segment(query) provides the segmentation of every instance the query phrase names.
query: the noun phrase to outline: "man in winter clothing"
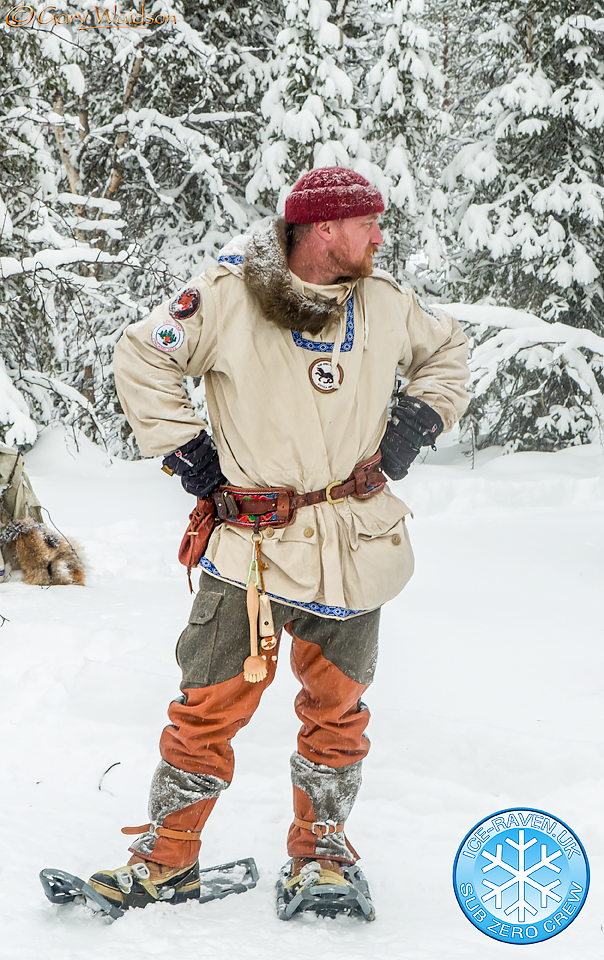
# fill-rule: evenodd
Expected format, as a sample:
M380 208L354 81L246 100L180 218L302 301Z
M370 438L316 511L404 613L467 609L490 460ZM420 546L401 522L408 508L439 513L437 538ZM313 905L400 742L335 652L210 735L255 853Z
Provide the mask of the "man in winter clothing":
M156 891L175 887L177 899L194 894L200 830L233 773L232 736L250 720L274 674L282 628L292 636L292 668L302 687L295 704L302 725L292 762L294 816L287 840L294 885L308 862L317 862L331 882L358 859L344 826L360 786L361 763L370 745L364 733L370 715L361 698L374 676L380 605L397 595L412 574L413 560L405 523L408 508L388 490L382 468L394 479L403 476L420 449L452 426L467 405L466 339L457 321L440 310L422 308L411 290L402 288L385 272L373 269L373 257L382 241L377 218L384 208L381 195L361 176L343 168L323 168L304 175L286 201L285 217L264 232L232 240L217 263L144 320L129 327L115 349L117 392L144 455L163 456L168 471L179 474L186 490L203 498L213 491L221 521L215 528L202 559L200 588L177 648L183 695L169 706L170 722L160 738L161 760L150 787L149 823L131 846L135 892L137 864L145 863ZM243 667L249 648L249 570L252 550L259 562L251 571L272 607L271 637L260 631L264 678L251 682ZM213 443L194 413L181 383L184 376L204 376ZM90 879L104 895L125 906L147 901L142 890L127 895L109 870ZM408 383L388 420L388 407L398 370Z

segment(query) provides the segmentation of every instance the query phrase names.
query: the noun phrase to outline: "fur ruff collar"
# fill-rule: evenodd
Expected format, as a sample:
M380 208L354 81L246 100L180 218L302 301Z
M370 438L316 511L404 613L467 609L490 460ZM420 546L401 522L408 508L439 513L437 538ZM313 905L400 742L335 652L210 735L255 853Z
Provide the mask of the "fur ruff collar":
M287 245L284 219L278 219L267 232L250 236L246 245L244 256L243 275L245 281L259 302L266 319L285 329L317 335L328 325L341 319L343 308L335 299L325 299L315 295L305 295L295 290L292 284L286 256Z

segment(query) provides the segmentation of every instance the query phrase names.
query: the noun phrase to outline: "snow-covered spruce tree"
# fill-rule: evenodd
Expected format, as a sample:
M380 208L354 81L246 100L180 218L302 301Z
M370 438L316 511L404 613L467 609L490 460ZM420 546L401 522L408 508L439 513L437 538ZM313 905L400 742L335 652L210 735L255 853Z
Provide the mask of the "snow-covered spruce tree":
M283 12L280 4L257 0L253 3L244 3L240 0L183 0L184 16L203 41L216 47L216 59L205 97L196 104L196 113L206 113L204 127L224 149L229 163L220 163L223 179L230 195L238 199L238 205L248 209L242 199L253 168L259 134L263 124L258 107L272 80L271 66L275 39L282 24ZM238 209L235 218L235 226L242 224Z
M488 321L482 318L480 305L457 307L470 322L465 325L471 344L471 406L462 421L462 436L473 450L497 445L503 447L505 452L535 450L553 451L568 446L602 441L604 426L604 339L587 330L574 328L561 323L549 323L527 314L513 314L511 318L503 308L491 308Z
M371 49L376 61L367 76L369 109L362 124L374 156L389 181L389 203L382 219L385 242L382 257L388 268L401 280L407 279L417 288L428 269L435 273L441 265L441 246L434 224L433 207L442 208L442 193L436 185L437 166L444 149L444 137L450 129L450 118L441 104L445 78L433 61L433 54L439 51L436 39L425 26L426 13L424 0L387 0L375 6L376 30Z
M6 195L5 240L10 231L12 247L1 252L18 254L3 263L7 304L3 323L20 333L19 339L4 336L2 350L13 380L28 397L38 423L61 419L78 424L117 452L133 451L132 438L116 400L111 371L111 351L124 326L202 267L204 259L247 222L247 207L238 188L249 176L245 166L257 113L253 108L263 71L260 24L252 34L239 26L239 40L221 44L221 51L183 18L187 11L163 2L147 4L145 10L161 22L146 30L109 29L81 31L68 20L79 13L94 22L94 3L68 7L57 24L0 32L7 53L0 127L14 141L5 155L4 179L17 186ZM225 17L226 4L204 3L206 18Z
M468 43L459 45L454 55L466 54L461 103L459 135L463 145L443 176L448 189L458 205L454 215L458 245L452 257L450 291L465 301L481 298L530 310L547 319L604 332L604 211L604 6L602 2L535 0L485 0L471 4L470 26L476 47L468 55ZM473 118L466 113L472 86L479 97Z
M75 224L85 216L83 206L78 206L74 217L67 220L53 212L63 177L61 159L66 161L65 176L68 181L74 175L65 148L65 123L77 123L77 118L64 116L62 89L75 96L82 83L81 74L72 59L72 51L46 30L11 29L4 23L0 25L0 104L0 125L2 213L0 217L0 275L3 279L0 316L2 362L15 386L6 381L2 399L13 398L21 413L5 401L0 417L6 442L27 445L35 441L37 431L32 417L43 424L61 416L74 425L84 417L101 438L105 433L87 394L92 387L89 342L94 336L87 322L85 307L86 291L99 292L89 264L98 261L100 253L85 241L85 232ZM107 228L119 231L119 223L108 219Z
M250 203L263 204L267 215L281 209L291 185L305 172L314 167L337 165L351 167L383 187L384 179L379 169L371 162L371 152L362 135L361 116L366 106L361 87L362 72L366 65L361 51L365 48L364 29L369 29L366 1L331 3L327 0L283 0L284 25L276 38L274 55L270 63L271 83L261 102L261 110L265 123L253 163L254 172L248 184L246 194Z

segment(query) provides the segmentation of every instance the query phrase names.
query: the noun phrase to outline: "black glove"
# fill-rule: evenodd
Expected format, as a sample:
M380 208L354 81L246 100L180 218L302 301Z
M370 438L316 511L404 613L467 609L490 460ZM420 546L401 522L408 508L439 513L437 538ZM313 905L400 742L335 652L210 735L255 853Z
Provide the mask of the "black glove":
M407 475L409 467L420 451L422 446L432 445L444 428L443 421L437 412L426 403L413 397L397 394L397 402L392 410L380 448L382 454L381 467L392 480L399 480Z
M219 485L227 481L221 471L217 451L212 440L203 429L200 434L172 453L163 458L162 469L170 475L176 474L181 477L181 482L185 491L199 498L206 497Z

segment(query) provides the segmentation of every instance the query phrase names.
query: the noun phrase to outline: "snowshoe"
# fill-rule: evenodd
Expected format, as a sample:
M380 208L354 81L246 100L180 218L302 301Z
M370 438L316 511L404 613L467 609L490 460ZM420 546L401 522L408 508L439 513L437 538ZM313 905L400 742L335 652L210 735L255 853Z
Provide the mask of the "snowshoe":
M141 907L153 902L181 903L188 899L196 899L203 903L216 899L221 899L232 893L242 893L256 886L258 879L258 871L253 857L199 870L197 862L179 872L165 867L166 876L163 881L155 883L150 882L149 869L145 863L137 863L112 871L100 871L92 876L88 883L73 875L58 869L48 868L41 871L40 878L46 896L54 904L66 904L74 901L82 903L111 921L122 916L128 907Z
M308 911L318 915L333 918L340 914L360 917L368 921L375 920L375 914L367 882L360 868L355 865L342 865L342 874L325 868L317 861L308 862L301 869L297 876L291 877L292 860L282 868L276 887L277 891L277 914L280 920L288 920L297 913Z
M52 903L61 905L76 901L84 903L91 908L94 913L99 913L111 920L115 920L123 915L124 910L112 904L87 883L78 877L62 870L53 868L46 868L41 871L39 875L45 894Z

